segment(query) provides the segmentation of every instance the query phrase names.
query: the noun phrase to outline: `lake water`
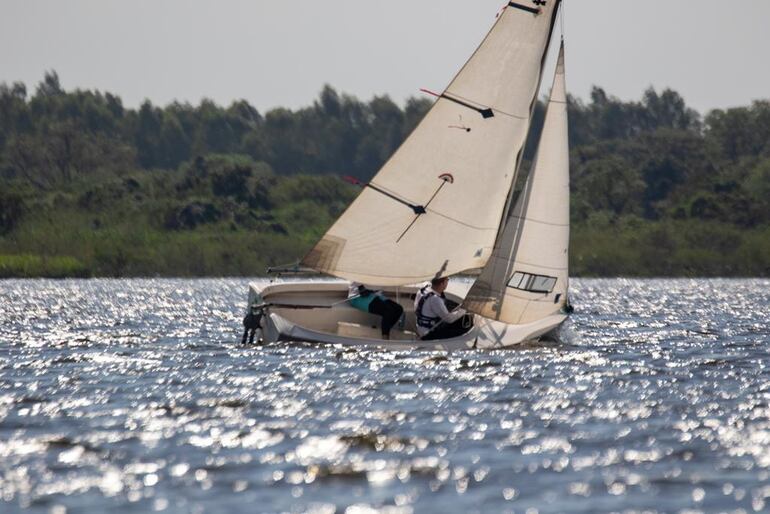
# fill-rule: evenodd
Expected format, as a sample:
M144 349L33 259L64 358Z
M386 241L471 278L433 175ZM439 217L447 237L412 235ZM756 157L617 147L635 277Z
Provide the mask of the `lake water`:
M53 513L238 512L400 513L417 512L767 512L770 508L770 280L574 280L574 315L561 331L561 343L541 343L507 351L446 354L348 350L298 345L241 348L241 317L247 290L247 280L0 280L0 511Z

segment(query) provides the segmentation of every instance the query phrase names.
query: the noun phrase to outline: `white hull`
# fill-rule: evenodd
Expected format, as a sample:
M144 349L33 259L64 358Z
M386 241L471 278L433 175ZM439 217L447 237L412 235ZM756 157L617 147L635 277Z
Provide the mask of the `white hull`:
M249 294L249 306L269 304L328 306L332 308L302 309L292 309L273 307L267 309L261 324L260 336L264 342L301 341L335 345L397 349L441 350L445 351L475 349L497 349L512 346L535 339L557 328L568 316L564 314L552 315L533 323L518 325L511 325L478 316L474 317L474 326L468 333L456 338L433 341L421 341L414 332L413 294L418 290L416 286L384 288L384 293L391 299L403 305L406 316L404 327L393 327L390 341L379 338L379 317L356 310L345 301L348 289L348 283L337 281L304 281L263 284L251 284ZM467 284L453 283L446 292L447 297L460 303L469 289Z

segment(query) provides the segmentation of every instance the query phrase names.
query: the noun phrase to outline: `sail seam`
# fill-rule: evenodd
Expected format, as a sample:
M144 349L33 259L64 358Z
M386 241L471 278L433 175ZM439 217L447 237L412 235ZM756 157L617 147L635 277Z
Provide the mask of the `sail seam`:
M561 224L548 222L539 220L534 218L518 216L513 215L508 218L511 219L517 219L541 224L546 225L558 227L568 227L570 224Z
M511 118L518 119L524 121L529 121L531 117L527 116L523 116L517 115L503 111L500 110L496 108L492 107L492 108L495 112Z
M496 231L498 227L483 227L472 225L468 223L464 222L442 213L434 210L430 208L428 211L446 219L467 227L477 230L492 230Z

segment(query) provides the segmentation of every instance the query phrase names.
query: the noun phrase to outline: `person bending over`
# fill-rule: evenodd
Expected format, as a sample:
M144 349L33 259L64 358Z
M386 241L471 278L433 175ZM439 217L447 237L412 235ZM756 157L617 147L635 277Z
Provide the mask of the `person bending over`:
M463 308L454 308L458 305L446 299L444 292L448 285L448 277L434 279L427 285L420 289L415 298L415 313L417 321L417 331L422 340L446 339L456 337L465 333L472 327L472 315L467 314ZM448 304L455 310L450 311Z
M381 330L383 339L390 339L390 332L392 328L399 320L403 313L403 307L394 301L389 299L380 291L375 291L367 288L362 284L354 282L349 286L348 302L355 308L362 311L377 315L381 317Z

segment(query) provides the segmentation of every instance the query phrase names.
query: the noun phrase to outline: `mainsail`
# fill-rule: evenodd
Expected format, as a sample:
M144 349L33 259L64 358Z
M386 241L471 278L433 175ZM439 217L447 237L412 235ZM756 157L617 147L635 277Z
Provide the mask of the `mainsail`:
M504 229L487 264L467 295L464 305L467 309L487 318L499 320L511 324L523 324L538 320L560 311L567 302L568 278L569 212L569 161L567 101L565 84L564 48L562 44L535 163L524 188L509 216Z
M508 4L480 46L439 98L421 123L305 258L302 264L328 274L373 285L402 285L482 267L492 253L525 140L560 0L520 0Z

